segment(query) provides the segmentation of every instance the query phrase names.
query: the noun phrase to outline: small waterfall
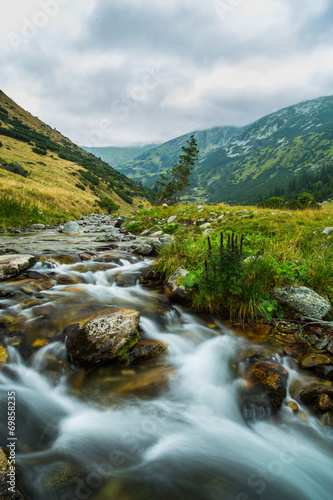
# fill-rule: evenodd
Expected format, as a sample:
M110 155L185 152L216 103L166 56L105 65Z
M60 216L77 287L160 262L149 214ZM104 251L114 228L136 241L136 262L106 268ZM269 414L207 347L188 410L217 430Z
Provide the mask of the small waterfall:
M326 430L302 407L307 417L303 422L287 408L281 410L277 417L250 424L243 419L239 408L238 397L240 381L232 370L232 364L238 351L250 345L222 325L210 328L205 320L178 307L171 306L165 297L141 287L136 280L146 261L121 258L109 269L92 271L97 261L85 262L87 269L83 274L75 270L75 265L60 265L52 262L52 272L79 277L81 282L74 285L57 285L43 292L42 304L47 312L43 317L41 336L46 336L45 322L49 322L52 333L46 345L23 357L17 348L9 347L9 362L0 372L0 432L2 443L6 443L7 432L6 417L7 391L15 391L17 402L18 465L24 486L34 500L52 499L139 500L186 500L278 500L313 499L330 500L333 484L332 434ZM120 379L144 377L144 367L106 367L85 375L83 386L77 387L74 381L83 374L69 365L64 344L58 339L62 326L88 308L96 305L102 308L118 305L139 309L141 313L140 328L142 336L168 343L168 355L164 361L146 366L168 380L153 398L119 392L112 398L112 388ZM48 479L61 466L74 467L81 472L67 491L55 494L48 489ZM15 303L13 312L34 321L41 319L34 314L36 304L23 308ZM55 360L68 368L55 381L53 369L48 366ZM291 382L302 375L284 360ZM49 264L37 263L35 269L43 273L50 269ZM119 273L135 281L118 284Z

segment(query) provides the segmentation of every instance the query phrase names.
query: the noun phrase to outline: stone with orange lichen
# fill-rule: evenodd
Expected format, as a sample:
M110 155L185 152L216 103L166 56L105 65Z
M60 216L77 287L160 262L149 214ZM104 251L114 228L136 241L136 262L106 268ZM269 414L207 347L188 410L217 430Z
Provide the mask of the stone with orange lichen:
M286 385L287 387L288 372L278 363L274 361L262 361L260 360L250 364L245 373L245 378L254 384L246 384L241 391L241 404L243 415L248 419L264 418L277 412L287 394Z
M318 399L318 408L323 411L331 410L333 407L333 402L331 398L326 394L324 393L325 394L321 394Z

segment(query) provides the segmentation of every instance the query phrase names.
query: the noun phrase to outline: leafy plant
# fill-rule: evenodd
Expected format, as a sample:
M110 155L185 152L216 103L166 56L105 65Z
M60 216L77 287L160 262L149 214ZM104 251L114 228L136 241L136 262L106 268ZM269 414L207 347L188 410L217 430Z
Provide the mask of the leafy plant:
M283 318L284 317L284 313L282 309L279 305L277 300L273 299L270 298L270 294L266 293L259 299L258 303L258 307L261 312L263 317L267 320L270 321L275 317Z
M281 265L277 264L276 269L276 274L275 279L277 285L291 285L297 282L302 281L307 277L308 272L308 268L305 264L300 264L297 260L293 259L290 261L284 261Z

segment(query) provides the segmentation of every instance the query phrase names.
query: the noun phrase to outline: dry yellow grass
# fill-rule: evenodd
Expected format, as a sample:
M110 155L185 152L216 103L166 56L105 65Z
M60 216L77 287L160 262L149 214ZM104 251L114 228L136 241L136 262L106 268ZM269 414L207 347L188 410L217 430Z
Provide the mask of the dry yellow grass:
M128 210L130 206L111 189L104 180L100 179L98 186L93 190L87 185L84 191L75 185L82 184L78 171L83 169L81 165L59 158L57 153L49 152L45 155L40 155L32 151L32 145L13 138L1 135L0 158L9 163L18 163L29 172L28 178L0 169L0 196L7 194L21 201L28 201L37 204L40 210L54 214L65 215L76 217L80 215L100 211L98 204L100 198L111 197L120 207L120 211ZM17 117L22 124L34 129L38 132L43 134L53 141L62 145L64 149L79 150L78 146L74 145L71 141L23 109L2 92L0 91L0 105L7 110L10 118ZM147 200L139 196L133 196L134 206L146 204ZM1 127L8 128L6 122L1 122Z

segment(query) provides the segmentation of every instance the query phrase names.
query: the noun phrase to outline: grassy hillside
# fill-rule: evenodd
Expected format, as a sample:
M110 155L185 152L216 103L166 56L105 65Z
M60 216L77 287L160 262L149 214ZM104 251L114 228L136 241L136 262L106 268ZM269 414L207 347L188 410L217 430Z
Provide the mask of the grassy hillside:
M49 221L58 219L71 218L98 210L100 201L106 198L110 198L122 208L127 208L132 204L136 206L145 203L150 196L150 192L124 176L96 157L77 146L64 136L24 110L2 92L0 90L0 196L6 195L18 200L35 204L45 214ZM22 168L14 168L17 163Z
M285 189L297 174L319 171L326 162L332 159L333 151L333 96L328 96L291 106L271 114L247 126L239 128L231 127L218 127L208 130L194 132L200 151L199 159L191 178L191 188L188 192L187 200L210 202L226 202L232 204L255 204L259 196L266 198L273 189ZM139 179L150 188L163 172L175 162L182 146L191 134L186 134L155 148L118 167L121 172L134 179Z
M200 207L189 205L166 207L155 207L149 210L142 210L127 219L127 227L133 232L138 233L157 224L166 233L172 233L175 241L161 250L157 267L169 277L180 267L191 272L182 283L192 290L192 306L197 310L210 312L220 317L229 317L238 320L264 319L269 320L281 316L281 312L276 301L271 299L271 292L274 287L307 286L326 298L333 304L332 234L322 234L325 227L332 227L333 213L333 204L324 204L320 209L292 210L278 209L274 210L258 208L220 204ZM177 216L172 223L166 222L170 216ZM223 236L223 245L221 245L221 232ZM233 242L228 246L228 239L231 243L234 232Z

